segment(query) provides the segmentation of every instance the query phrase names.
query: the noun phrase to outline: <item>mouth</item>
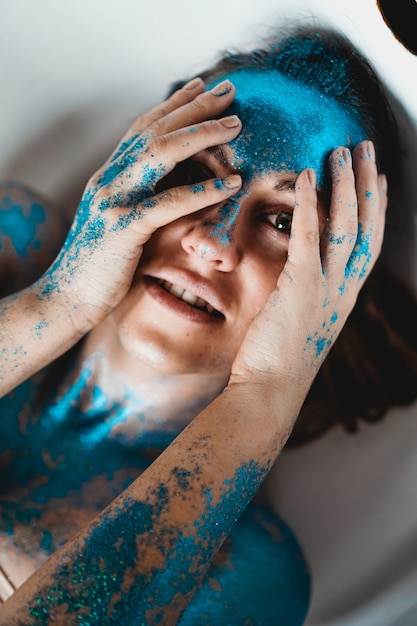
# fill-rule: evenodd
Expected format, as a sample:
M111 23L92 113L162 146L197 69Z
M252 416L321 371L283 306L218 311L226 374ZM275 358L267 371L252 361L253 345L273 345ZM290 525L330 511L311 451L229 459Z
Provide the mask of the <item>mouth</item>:
M225 316L219 311L212 306L209 302L178 285L165 280L154 277L148 275L145 277L147 282L156 285L165 291L165 292L179 301L190 307L197 312L200 312L208 316L212 319L224 320Z

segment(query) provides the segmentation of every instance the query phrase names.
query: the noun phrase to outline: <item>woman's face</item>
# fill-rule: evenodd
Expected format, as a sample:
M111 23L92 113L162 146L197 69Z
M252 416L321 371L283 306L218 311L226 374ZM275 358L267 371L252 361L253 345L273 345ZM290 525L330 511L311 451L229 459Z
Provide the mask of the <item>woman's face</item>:
M250 324L275 286L286 261L295 199L294 184L298 173L306 167L315 167L321 186L325 180L325 162L330 151L338 146L356 143L364 138L361 128L330 99L331 110L323 109L323 98L301 84L286 79L271 87L271 78L268 74L238 72L228 76L236 86L237 96L231 111L238 113L243 123L242 133L230 144L208 149L176 167L163 181L165 187L198 182L236 172L242 175L243 185L238 194L224 202L178 220L158 230L145 246L139 267L127 297L113 314L124 350L155 367L158 373L215 373L227 381L232 363ZM318 211L321 232L325 228L327 209L324 193L319 192Z

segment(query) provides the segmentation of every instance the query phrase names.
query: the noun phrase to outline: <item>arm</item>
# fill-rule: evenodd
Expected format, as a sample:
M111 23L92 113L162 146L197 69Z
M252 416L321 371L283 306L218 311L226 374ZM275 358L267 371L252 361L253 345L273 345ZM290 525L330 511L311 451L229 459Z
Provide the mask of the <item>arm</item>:
M126 295L145 243L156 229L182 216L223 200L235 193L242 183L239 176L227 177L220 181L205 181L196 187L185 186L154 195L156 183L181 161L206 148L229 141L239 133L242 123L234 117L231 125L218 120L205 120L217 116L232 102L234 95L233 86L221 96L205 92L203 81L197 81L192 89L182 88L167 101L136 121L111 157L89 182L66 240L55 262L39 280L25 290L0 301L0 396L5 394L70 348L87 332L101 321Z
M356 190L350 162L341 164L340 151L333 156L333 193L327 244L320 254L320 246L313 172L305 171L297 178L296 205L288 261L273 293L251 327L233 366L230 383L223 393L188 426L175 441L136 481L82 532L51 558L2 607L0 617L12 625L31 618L33 624L65 624L78 622L91 624L144 623L174 624L223 540L257 489L286 441L312 380L354 303L361 285L378 254L381 246L386 200L374 162L366 156L367 146L362 144L355 152Z

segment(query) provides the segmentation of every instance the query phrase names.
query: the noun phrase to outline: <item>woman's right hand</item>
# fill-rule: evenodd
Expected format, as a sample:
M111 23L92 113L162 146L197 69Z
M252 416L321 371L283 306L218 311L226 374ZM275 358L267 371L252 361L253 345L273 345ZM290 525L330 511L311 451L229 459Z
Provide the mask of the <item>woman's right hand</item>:
M59 255L42 280L43 295L55 290L65 294L67 303L74 308L75 322L80 331L85 332L101 321L126 295L141 255L143 246L155 230L183 216L222 201L235 193L240 188L241 180L237 175L169 189L155 195L155 185L180 162L209 147L225 143L236 137L241 130L241 121L235 116L215 120L233 101L235 90L228 80L205 93L203 80L197 79L177 91L166 101L135 121L113 154L89 181L78 209L71 230Z

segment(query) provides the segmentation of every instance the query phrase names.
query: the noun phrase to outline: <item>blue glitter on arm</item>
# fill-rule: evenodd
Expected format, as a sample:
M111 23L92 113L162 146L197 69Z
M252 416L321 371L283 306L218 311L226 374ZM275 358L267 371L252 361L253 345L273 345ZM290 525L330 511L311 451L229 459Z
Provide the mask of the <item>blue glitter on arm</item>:
M181 599L189 597L226 535L232 528L263 479L268 469L253 461L240 466L232 478L224 480L219 495L214 497L212 488L203 488L203 478L197 466L192 471L178 465L172 469L169 484L162 483L148 491L148 497L141 501L123 495L111 509L99 516L82 539L78 539L75 549L61 551L59 558L59 566L47 585L42 584L33 601L29 602L28 612L33 625L44 626L56 612L87 626L100 626L105 623L135 624L140 623L163 623L164 617ZM168 523L170 510L178 500L192 501L192 491L201 492L203 508L191 526L178 527Z

